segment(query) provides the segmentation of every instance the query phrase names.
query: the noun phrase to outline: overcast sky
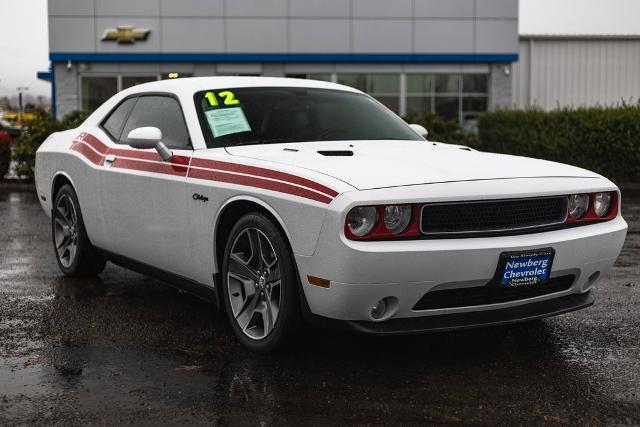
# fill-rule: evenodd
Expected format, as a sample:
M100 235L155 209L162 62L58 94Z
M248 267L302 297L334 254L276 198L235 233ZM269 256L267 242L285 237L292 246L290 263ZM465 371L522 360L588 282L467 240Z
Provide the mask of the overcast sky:
M47 70L49 66L48 57L47 0L0 0L0 96L13 95L17 86L29 86L29 93L36 95L50 95L50 87L48 83L36 80L36 72ZM520 34L548 33L564 34L640 34L640 0L520 0Z

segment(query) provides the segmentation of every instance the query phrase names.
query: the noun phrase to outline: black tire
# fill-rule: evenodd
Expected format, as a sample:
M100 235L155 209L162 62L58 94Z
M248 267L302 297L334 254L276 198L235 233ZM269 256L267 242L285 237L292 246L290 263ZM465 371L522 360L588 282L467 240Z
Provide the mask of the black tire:
M234 226L226 243L222 268L222 283L224 306L232 329L242 344L250 350L263 353L272 352L283 346L299 327L301 320L298 293L298 280L292 254L285 238L279 229L271 220L261 213L249 213L240 218ZM279 267L279 308L272 328L268 334L261 338L251 337L244 331L234 313L230 296L229 273L231 254L235 242L239 242L243 238L250 239L249 235L257 231L263 247L271 250ZM262 284L266 286L272 283L268 295L265 287L265 295L258 304L264 304L264 308L269 310L273 319L271 308L275 306L275 298L276 281L271 282L275 269L268 274L264 272L266 280ZM248 301L257 296L260 291L260 280L248 280L255 285L255 293L252 297L247 292L244 299ZM235 306L238 313L242 312L238 307L247 307L251 304L243 303ZM236 303L238 301L238 292L233 292ZM269 246L263 242L263 236L268 240ZM273 262L271 254L264 256ZM249 260L247 266L255 265L253 261Z
M96 276L103 271L106 263L105 259L92 245L87 235L83 220L82 214L76 193L71 184L64 184L55 195L52 211L51 221L52 229L52 236L54 251L59 268L66 276L73 277L92 277ZM61 225L56 225L57 219L59 224L64 220L64 215L57 208L65 202L71 200L75 214L75 220L66 224L71 225L72 235L64 238L64 234L61 230ZM75 251L73 256L69 255L71 251L61 254L56 240L60 241L61 238L68 243L75 242Z

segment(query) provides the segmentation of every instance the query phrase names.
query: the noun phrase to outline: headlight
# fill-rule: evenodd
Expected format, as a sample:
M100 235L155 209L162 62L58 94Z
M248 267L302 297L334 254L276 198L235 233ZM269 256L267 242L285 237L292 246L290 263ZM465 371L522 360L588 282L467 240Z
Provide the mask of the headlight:
M589 194L575 194L569 196L568 210L571 218L575 219L579 219L585 214L588 209L589 205Z
M389 232L393 234L397 234L404 231L410 223L412 215L412 209L411 205L389 205L385 207L384 214L384 225Z
M594 208L595 214L599 217L603 217L609 213L611 205L611 192L606 192L604 193L596 193L594 197Z
M378 216L377 209L372 206L364 206L362 207L355 207L348 212L347 219L347 225L350 231L354 236L363 237L372 231L378 220Z

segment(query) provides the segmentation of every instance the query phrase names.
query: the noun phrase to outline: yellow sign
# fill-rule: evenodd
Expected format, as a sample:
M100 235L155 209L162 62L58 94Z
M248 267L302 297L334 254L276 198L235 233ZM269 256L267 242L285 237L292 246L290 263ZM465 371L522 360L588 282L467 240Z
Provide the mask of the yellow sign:
M143 41L147 39L150 33L150 29L136 29L132 26L118 26L117 29L107 29L102 37L102 41L117 41L118 44L134 44L138 40Z
M218 93L218 97L223 98L224 105L236 105L241 104L239 100L235 98L235 94L230 91L223 91ZM209 91L210 92L205 93L204 97L208 100L210 106L214 107L219 105L218 100L216 96L213 92Z
M23 123L34 119L35 115L32 113L23 113L5 112L0 118L8 122L13 125L18 125Z

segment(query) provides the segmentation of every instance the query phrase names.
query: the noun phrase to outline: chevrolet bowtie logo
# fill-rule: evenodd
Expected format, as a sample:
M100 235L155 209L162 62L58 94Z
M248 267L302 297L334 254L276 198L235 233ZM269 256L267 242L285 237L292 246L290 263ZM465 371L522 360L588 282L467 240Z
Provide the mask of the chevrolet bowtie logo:
M132 26L118 26L117 29L107 29L104 34L102 38L103 41L116 41L120 44L134 44L138 39L143 41L148 38L150 31L149 29L136 29Z

